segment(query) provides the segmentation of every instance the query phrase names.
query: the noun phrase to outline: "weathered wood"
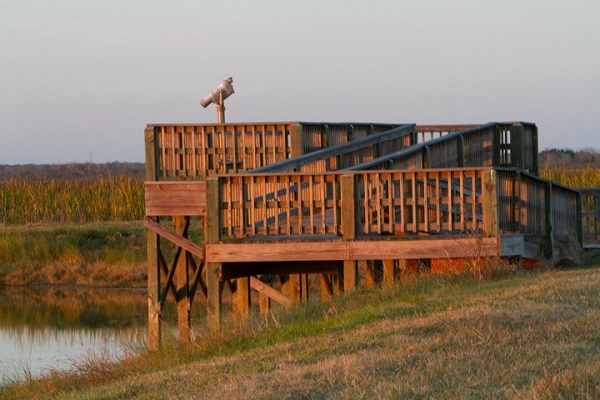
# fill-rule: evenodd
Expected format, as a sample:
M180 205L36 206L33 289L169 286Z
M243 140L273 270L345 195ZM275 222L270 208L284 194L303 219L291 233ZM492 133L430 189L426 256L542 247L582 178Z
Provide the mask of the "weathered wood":
M222 265L219 263L207 263L206 268L207 301L207 316L211 329L218 331L220 330L222 307L222 298L223 282L221 278L221 269Z
M145 212L146 216L166 216L177 215L200 216L206 215L206 183L203 181L191 181L187 182L145 182Z
M300 274L290 274L287 283L287 289L289 293L290 300L294 303L300 303L301 289Z
M256 290L260 293L281 304L287 307L291 305L292 303L291 299L275 289L263 282L256 278L251 276L249 279L250 283L250 287Z
M511 128L511 162L512 166L521 169L525 169L525 142L524 135L525 137L524 126L521 124L514 124Z
M222 290L223 286L222 271L222 263L218 262L211 262L206 259L207 310L210 327L214 330L220 330L222 305ZM206 182L207 193L210 193L207 197L207 213L205 219L205 239L206 245L218 243L220 238L219 228L220 224L220 211L219 207L220 201L220 193L218 183L218 178L208 178Z
M327 301L331 299L333 295L333 286L331 280L331 274L320 274L320 300L323 301Z
M544 238L544 254L545 258L549 259L553 259L554 239L554 221L553 190L551 182L546 182L544 193L545 207L546 234Z
M496 185L497 185L497 178L495 170L489 170L484 173L482 185L483 193L483 231L488 235L496 235L498 231L498 197Z
M342 208L341 212L343 236L344 240L354 240L356 236L356 217L355 186L356 183L354 175L344 175L341 179L341 194ZM343 285L345 293L355 290L358 283L358 267L356 261L352 260L345 260L343 267Z
M162 311L160 297L161 297L160 280L159 247L159 235L152 231L147 231L147 241L148 275L147 279L148 301L148 346L151 351L155 351L159 349L161 341L161 313Z
M349 244L342 242L306 242L286 243L274 242L265 244L257 243L238 243L206 244L206 260L209 262L242 262L271 261L275 260L282 261L319 261L342 260L348 259Z
M147 273L148 303L148 346L151 351L159 350L161 340L161 303L160 272L159 249L159 236L155 232L149 231L147 234L147 255L148 269ZM157 179L157 169L156 158L157 150L155 138L154 128L145 128L145 157L146 180L153 181ZM158 217L155 222L158 224Z
M422 239L404 240L375 240L347 242L308 242L286 243L243 243L235 244L227 243L206 245L206 261L211 262L251 262L276 260L281 261L311 261L354 260L369 259L373 260L388 259L409 259L450 257L457 258L466 257L474 255L473 246L476 242L483 255L490 256L498 256L498 237L479 238L474 235L461 237L445 238L422 237Z
M173 268L176 268L175 275L177 295L176 303L177 303L179 341L184 344L189 344L193 342L193 336L191 326L191 317L190 312L191 304L189 294L189 273L187 260L187 256L184 251L178 258ZM185 238L189 227L189 218L181 216L175 216L173 219L173 225L175 232Z
M386 284L390 285L395 283L396 279L395 266L395 260L391 259L384 259L383 261L382 259L383 269L383 283Z
M440 258L461 258L475 256L479 254L481 256L499 256L498 237L479 237L475 235L471 237L444 238L442 239L425 238L421 240L379 241L356 241L349 244L350 259L358 260L365 259L369 260L388 259L417 259Z
M165 227L149 217L145 217L143 223L145 228L161 236L170 241L176 245L203 259L205 255L205 249L186 238L183 237Z
M249 277L242 277L236 279L236 289L234 298L235 300L234 307L234 311L240 316L245 319L249 318L251 302L250 290L250 281Z

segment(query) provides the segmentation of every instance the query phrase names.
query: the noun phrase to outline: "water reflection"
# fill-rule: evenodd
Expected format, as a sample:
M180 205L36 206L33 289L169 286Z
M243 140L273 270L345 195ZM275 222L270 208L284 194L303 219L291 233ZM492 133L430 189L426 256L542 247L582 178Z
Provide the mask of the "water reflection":
M86 290L71 288L32 289L18 288L0 288L0 377L2 381L26 379L28 375L39 376L54 369L70 370L88 356L112 360L120 359L144 343L146 331L147 304L145 291L119 290Z

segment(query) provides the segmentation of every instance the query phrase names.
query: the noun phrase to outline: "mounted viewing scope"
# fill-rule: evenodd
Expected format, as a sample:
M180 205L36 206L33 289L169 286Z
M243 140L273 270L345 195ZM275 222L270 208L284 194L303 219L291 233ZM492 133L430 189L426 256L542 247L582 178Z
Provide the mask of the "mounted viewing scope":
M232 85L233 80L231 76L221 82L221 84L199 102L203 108L205 108L212 103L216 103L217 107L218 123L225 123L224 106L224 100L226 99L234 93L234 89Z

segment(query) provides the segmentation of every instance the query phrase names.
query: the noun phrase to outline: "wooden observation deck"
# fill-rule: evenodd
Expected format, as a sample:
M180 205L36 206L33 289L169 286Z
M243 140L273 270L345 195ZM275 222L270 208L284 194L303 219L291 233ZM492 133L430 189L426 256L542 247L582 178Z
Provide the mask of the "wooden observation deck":
M220 322L224 286L232 292L237 314L247 317L251 303L251 288L259 292L263 311L271 300L285 305L308 300L312 289L307 276L317 276L319 297L326 298L340 291L352 291L360 282L395 281L399 272L421 265L434 271L447 264L455 267L493 257L520 259L558 259L569 245L595 245L599 244L600 190L577 190L538 178L536 125L519 122L464 125L441 125L288 122L284 123L178 125L149 125L146 129L146 226L148 233L149 346L154 349L160 344L162 306L171 293L177 304L180 341L192 341L190 312L196 293L206 298L208 319L215 328ZM285 277L285 293L265 278L274 276Z

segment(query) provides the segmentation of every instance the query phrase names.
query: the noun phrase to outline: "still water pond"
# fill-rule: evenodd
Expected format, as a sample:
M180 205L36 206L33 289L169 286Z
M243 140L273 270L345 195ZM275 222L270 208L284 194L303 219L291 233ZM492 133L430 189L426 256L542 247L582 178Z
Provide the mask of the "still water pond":
M0 287L0 385L12 381L41 376L53 370L74 370L85 363L85 359L119 360L134 352L146 343L147 298L145 290L101 290L61 288L43 289L5 288Z

